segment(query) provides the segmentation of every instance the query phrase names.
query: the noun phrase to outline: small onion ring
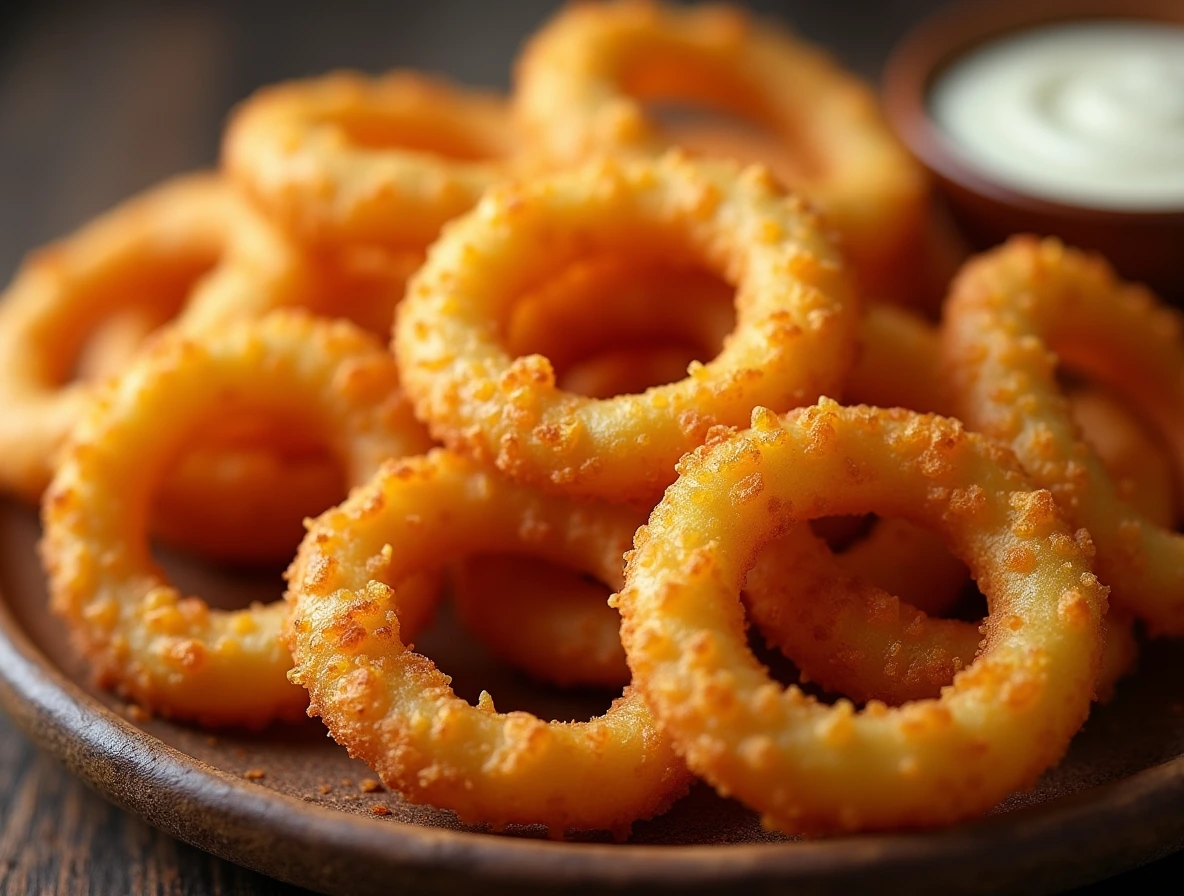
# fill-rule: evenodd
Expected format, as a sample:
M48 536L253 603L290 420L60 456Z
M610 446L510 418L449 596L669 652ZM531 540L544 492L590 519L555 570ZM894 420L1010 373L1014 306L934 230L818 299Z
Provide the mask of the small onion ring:
M437 450L425 456L386 464L372 481L312 524L289 573L290 645L296 664L290 678L310 690L311 712L320 716L335 739L378 772L385 784L411 801L454 810L465 823L544 824L556 835L570 829L627 832L632 822L664 811L688 786L689 776L667 740L659 734L640 695L630 689L603 715L585 723L547 723L525 712L497 713L486 694L475 707L454 695L447 678L430 660L406 647L399 620L404 590L389 584L458 556L476 553L521 553L580 569L616 588L621 582L622 554L641 515L625 506L573 501L517 485L449 451Z
M282 602L231 612L211 610L200 598L183 597L153 564L146 536L147 515L154 490L183 444L206 422L236 408L249 408L284 420L309 422L342 464L350 481L362 482L385 458L423 450L430 444L399 391L394 361L372 337L346 323L328 323L290 312L279 312L258 321L245 321L197 340L176 332L155 342L120 379L101 392L78 424L43 503L43 555L53 610L68 621L73 635L101 682L152 711L205 724L259 726L273 719L296 717L307 705L305 694L285 679L291 662L278 637L286 610ZM419 626L436 590L433 577L425 577L407 589L408 627Z
M287 246L210 174L173 179L121 205L64 240L34 253L22 266L0 302L0 401L7 411L0 420L0 486L35 502L50 478L54 456L90 396L90 383L75 382L63 384L89 333L122 309L146 306L145 314L156 320L174 315L185 303L196 280L224 265L248 266L257 283L265 283L282 295L294 282L294 260Z
M503 176L515 143L503 100L494 94L465 89L438 78L430 78L408 71L394 71L379 77L343 72L265 87L246 100L232 116L223 141L223 168L289 232L308 244L338 246L364 244L418 250L432 242L445 222L473 206L485 188Z
M615 153L656 154L671 146L670 137L644 107L645 99L678 99L726 111L767 127L783 144L792 162L779 167L802 172L789 183L819 205L840 232L865 295L884 298L899 281L910 279L928 218L929 186L925 172L893 135L868 87L819 51L769 22L755 23L737 9L715 5L686 8L671 4L618 2L568 5L528 41L515 69L514 111L525 142L543 165L567 166L592 157Z
M955 393L959 414L969 426L1010 446L1034 481L1050 490L1075 523L1088 529L1096 542L1098 574L1112 586L1115 604L1142 619L1153 635L1184 635L1184 537L1157 525L1128 503L1096 454L1082 439L1054 373L1058 361L1112 389L1158 427L1172 453L1177 473L1184 468L1184 319L1141 286L1119 282L1105 261L1065 247L1059 241L1020 237L967 263L955 281L946 308L942 337L943 360Z
M844 408L826 400L780 419L765 409L754 410L753 428L697 450L680 461L680 475L637 536L617 603L623 615L622 635L635 684L694 771L762 813L764 824L789 832L820 833L933 826L978 816L1058 760L1087 716L1099 666L1106 593L1048 491L1034 491L1001 449L949 419L860 407ZM846 700L829 707L775 683L746 646L740 590L755 553L788 526L817 516L872 511L905 518L941 531L973 570L990 606L983 651L938 699L912 702L894 710L875 702L859 713Z
M784 194L763 169L739 170L725 163L692 163L676 154L651 162L603 161L581 169L491 190L473 212L454 221L414 278L396 319L394 347L404 385L437 439L520 480L575 496L644 502L673 480L676 459L706 437L712 426L739 422L756 402L788 410L837 386L851 359L858 314L841 261L802 202ZM647 256L671 264L702 265L736 280L737 325L716 359L693 368L686 379L633 396L597 400L558 391L551 364L541 355L512 359L497 336L516 295L584 257L615 254Z
M620 639L620 616L608 605L609 589L571 570L529 557L494 555L470 557L453 565L450 580L453 602L460 620L499 659L539 680L562 687L622 688L631 681Z
M860 702L875 700L891 705L938 696L958 671L973 663L981 642L980 623L927 618L948 608L950 591L936 589L925 600L937 604L931 612L900 598L897 591L913 591L934 572L899 571L904 586L894 591L887 566L875 565L869 570L858 569L844 554L833 555L806 527L797 526L764 548L749 572L744 590L745 606L766 641L798 665L802 681L815 681L826 690ZM1103 652L1094 699L1103 704L1112 698L1117 682L1132 671L1139 651L1130 616L1111 609L1105 619ZM893 517L879 523L902 525L906 551L923 549L922 537L938 538L927 530ZM947 553L943 543L941 564L959 562ZM969 577L964 564L958 571L964 583Z
M213 331L238 318L261 315L277 307L298 306L328 315L349 317L388 333L394 307L420 258L358 249L333 255L302 255L226 183L212 174L195 174L172 179L123 204L61 241L34 254L18 273L0 305L0 396L8 412L0 422L0 486L34 502L50 479L54 457L94 390L94 381L120 372L149 333L175 317L177 325L193 333ZM270 562L289 558L301 534L300 521L309 510L323 506L326 484L341 480L334 465L287 467L269 446L235 446L234 452L191 453L163 485L152 529L161 539L212 558L234 562ZM80 379L65 383L73 357Z
M743 593L748 613L767 643L776 647L798 666L803 681L816 682L825 689L861 703L875 699L893 705L936 696L974 659L982 636L976 624L928 616L866 574L851 570L839 562L844 555L832 555L824 542L803 525L793 527L761 550L747 577ZM906 543L916 544L918 533L930 533L912 524L906 532ZM917 581L917 570L903 570L899 575L907 581ZM893 518L880 524L901 522Z

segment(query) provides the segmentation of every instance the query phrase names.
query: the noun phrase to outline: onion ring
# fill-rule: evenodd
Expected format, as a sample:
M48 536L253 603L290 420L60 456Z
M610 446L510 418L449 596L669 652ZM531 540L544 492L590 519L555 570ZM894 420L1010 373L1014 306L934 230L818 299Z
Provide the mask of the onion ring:
M938 578L938 588L918 602L934 605L930 611L901 598L898 592L921 592L920 582L938 577L933 571L900 570L894 573L900 587L893 591L890 567L878 563L865 570L850 562L845 554L832 555L821 540L811 535L807 527L796 527L761 550L747 577L744 594L746 608L766 641L798 665L802 681L815 681L826 690L860 702L875 700L891 705L939 696L957 672L973 663L982 638L978 623L928 618L947 609L958 594ZM1130 617L1112 610L1105 619L1103 655L1094 694L1096 702L1109 702L1119 680L1133 670L1138 649ZM892 517L879 524L901 524L905 551L922 551L927 539L938 538L927 530ZM959 563L961 568L945 573L951 577L960 573L962 585L969 579L966 568L942 547L938 566Z
M602 162L579 170L491 190L473 212L453 222L414 279L397 315L394 345L405 387L436 438L522 481L577 496L644 501L673 479L676 458L703 440L712 426L733 423L758 401L782 408L796 407L837 385L850 361L858 314L838 255L815 227L816 220L802 203L784 194L761 168L741 172L726 163L693 163L673 154L655 162ZM647 250L669 264L702 264L736 279L737 326L715 360L696 367L680 382L648 390L644 395L597 400L558 391L550 362L538 355L512 359L497 337L497 323L505 321L515 294L584 257L617 254L636 256Z
M222 433L215 427L191 443L160 488L151 517L154 537L213 560L241 564L288 562L303 534L302 520L339 501L345 490L339 464L306 445L281 445L268 433ZM297 289L277 288L246 265L225 265L198 287L181 317L181 325L192 333L214 332L243 318L260 317L278 308L298 307L326 317L343 317L376 334L389 334L396 304L401 300L407 277L420 265L420 255L358 249L336 253L306 253L299 261L303 268Z
M1176 470L1184 470L1184 428L1178 411L1184 402L1184 318L1158 301L1143 287L1120 283L1103 260L1066 248L1057 241L1020 237L967 263L952 286L942 333L943 357L962 417L968 425L1010 446L1034 481L1050 490L1075 523L1088 529L1097 545L1097 573L1112 586L1115 604L1142 619L1153 635L1184 635L1184 537L1156 525L1125 500L1098 457L1081 438L1054 374L1057 360L1111 388L1157 426L1173 454Z
M312 713L320 715L335 739L377 771L385 783L411 801L454 810L465 823L546 824L554 835L570 829L626 832L633 821L659 813L686 790L690 778L668 742L658 732L639 694L629 690L604 715L585 723L548 723L524 712L498 714L486 694L475 707L457 697L432 662L405 646L398 617L404 591L389 584L460 554L520 552L582 570L615 587L621 583L621 556L641 515L628 508L548 496L505 480L448 451L436 450L426 456L385 464L375 479L313 523L289 572L291 616L288 639L296 664L290 678L309 689Z
M211 270L230 247L250 243L251 253L260 252L260 264L269 265L271 256L248 221L238 217L222 184L211 176L199 175L170 181L100 217L68 239L33 254L21 268L0 303L0 398L7 409L0 426L0 485L35 502L50 478L53 458L91 391L86 382L63 383L90 332L117 310L148 305L147 315L166 317L179 310L194 282Z
M497 658L539 680L563 687L622 688L630 682L630 676L620 638L620 616L608 605L609 589L571 570L528 557L494 555L468 558L452 566L452 596L459 618Z
M0 302L0 400L7 410L0 423L0 486L35 501L50 478L54 456L91 392L88 383L64 383L89 333L120 309L143 307L156 320L175 314L185 302L195 282L231 256L281 293L292 269L286 247L243 208L219 180L207 174L174 179L114 209L61 242L33 254L22 267Z
M94 381L122 370L148 334L176 316L178 325L194 333L216 330L236 318L261 315L276 307L303 306L320 313L350 317L388 333L393 309L418 258L355 250L335 256L303 256L218 177L200 173L171 180L118 207L61 242L35 253L18 273L0 305L0 395L8 411L0 425L0 486L35 502L48 482L56 454L93 391ZM152 529L164 540L221 560L258 562L289 558L300 537L302 516L323 505L324 484L341 481L334 464L286 469L282 459L265 445L190 456L164 484ZM67 382L72 365L80 378Z
M306 707L305 695L285 679L291 660L277 638L285 612L283 602L232 612L212 611L202 599L183 597L153 564L146 539L146 518L153 492L177 452L203 423L236 408L250 408L284 420L310 422L344 466L348 480L361 482L387 457L423 450L429 443L399 391L393 360L374 339L348 324L320 322L295 313L278 313L258 321L246 321L196 341L178 332L157 341L121 378L104 390L78 424L43 504L44 537L42 547L53 609L69 623L75 641L90 660L98 680L151 711L204 724L258 726L276 718L293 717ZM408 589L409 627L435 592L434 580L427 576Z
M816 682L825 689L861 703L873 699L892 705L934 697L974 660L982 637L976 624L930 617L864 573L847 568L807 526L796 526L761 550L745 582L744 595L749 616L768 644L775 647L798 666L803 680ZM918 543L917 533L930 534L924 529L911 525L904 538L910 546ZM899 575L907 584L917 581L917 570L909 569ZM883 575L885 568L877 565L875 572Z
M617 603L623 615L622 635L635 683L694 771L763 814L764 823L785 831L810 833L924 827L976 817L1017 788L1028 786L1061 755L1087 715L1098 672L1106 593L1048 491L1033 491L1002 449L948 419L859 407L846 409L825 401L780 420L766 409L755 410L752 429L698 450L680 462L680 475L637 536ZM846 700L829 707L774 683L746 646L739 592L754 554L788 525L820 515L869 511L903 517L941 531L973 569L991 607L982 652L939 697L891 709L875 702L859 713Z
M502 99L492 94L464 89L438 78L428 78L405 70L375 77L347 71L263 88L243 103L232 116L223 141L223 168L287 230L308 244L325 245L367 244L418 250L432 242L445 222L473 206L485 188L504 175L515 142Z
M568 166L591 157L620 153L656 154L669 147L671 138L643 106L646 99L682 100L729 112L766 127L783 145L788 161L779 167L802 173L789 183L819 205L840 233L865 295L884 298L913 272L928 218L929 188L925 172L895 137L880 112L871 89L820 52L769 22L754 24L741 10L722 6L681 7L672 5L621 2L568 5L530 39L515 68L514 112L527 145L544 165Z

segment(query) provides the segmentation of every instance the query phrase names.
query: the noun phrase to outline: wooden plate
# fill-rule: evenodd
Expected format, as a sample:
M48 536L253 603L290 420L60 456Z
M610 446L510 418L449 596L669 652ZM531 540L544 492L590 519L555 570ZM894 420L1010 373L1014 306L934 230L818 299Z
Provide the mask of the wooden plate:
M1097 709L1064 761L1031 792L1015 796L985 821L937 832L793 842L761 830L756 816L700 786L660 819L637 825L630 844L549 842L531 829L496 835L461 827L449 813L405 804L391 793L368 791L369 770L348 758L314 722L259 734L205 732L153 719L136 721L126 706L89 686L84 669L68 650L61 626L46 610L43 579L36 558L37 523L32 512L0 503L0 704L32 739L110 799L183 840L274 877L331 893L447 892L522 893L555 891L706 892L743 889L747 892L837 893L872 884L882 893L915 892L918 886L950 893L1057 890L1096 880L1184 846L1184 656L1171 641L1147 646L1137 675L1122 684L1113 704ZM557 698L500 669L445 617L419 643L454 679L459 693L472 699L482 686L493 692L500 707L530 709L559 718L586 717L607 705L608 695ZM279 574L225 576L165 557L180 585L203 595L222 594L222 604L279 594Z

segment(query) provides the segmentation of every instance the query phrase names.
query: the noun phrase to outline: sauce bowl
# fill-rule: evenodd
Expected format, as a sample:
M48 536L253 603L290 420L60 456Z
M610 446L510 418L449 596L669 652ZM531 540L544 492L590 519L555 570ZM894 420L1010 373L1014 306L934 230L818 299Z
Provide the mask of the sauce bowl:
M1095 208L1036 196L1002 182L964 156L933 119L929 106L932 85L951 63L989 40L1038 26L1071 21L1112 19L1157 21L1184 24L1184 3L1179 0L1078 0L1069 3L1064 0L971 0L944 8L915 27L895 48L886 66L883 82L883 97L886 114L902 140L933 173L957 221L975 248L987 248L1018 232L1058 236L1068 244L1102 252L1126 278L1143 281L1175 304L1184 304L1184 207L1150 211Z

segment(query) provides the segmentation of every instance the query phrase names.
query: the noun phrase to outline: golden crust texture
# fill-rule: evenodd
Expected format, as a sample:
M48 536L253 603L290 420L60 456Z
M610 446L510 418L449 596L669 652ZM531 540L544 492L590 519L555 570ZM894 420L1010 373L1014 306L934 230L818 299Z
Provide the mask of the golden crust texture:
M398 314L393 342L403 382L433 434L452 448L496 467L514 479L575 496L634 501L653 500L673 478L676 459L703 440L713 426L743 423L754 403L784 409L800 406L837 387L852 358L858 310L841 261L808 208L782 191L761 168L741 171L725 163L694 163L675 154L656 161L601 161L571 172L491 189L475 210L451 223L414 279ZM552 365L540 354L513 359L498 336L518 292L585 257L619 253L702 266L721 274L736 287L737 325L714 360L693 367L685 379L643 393L598 400L558 390Z
M1008 793L1028 786L1061 755L1087 715L1100 663L1106 591L1091 571L1087 535L1070 530L1047 491L1034 490L1002 449L945 418L861 407L843 408L827 400L782 418L757 408L752 427L697 450L680 462L680 475L637 536L617 603L623 615L622 636L636 685L693 770L762 813L766 824L788 832L818 833L934 826L981 815ZM975 575L990 605L982 651L936 699L915 701L894 709L873 701L859 712L845 699L830 707L774 683L746 646L740 590L755 553L788 527L820 516L871 511L907 519L940 532Z
M141 354L124 376L101 391L79 422L44 500L42 552L53 610L67 621L75 642L90 661L98 680L149 710L210 725L261 726L272 719L298 715L306 705L306 694L286 681L291 658L277 639L285 610L281 602L237 611L213 611L202 599L181 594L152 562L145 529L151 500L174 455L205 425L235 408L312 431L326 445L352 483L362 482L388 457L423 451L430 443L401 394L393 361L377 341L348 324L318 321L294 312L277 312L258 321L245 321L196 340L177 331L161 338ZM435 592L435 579L427 576L407 591L422 607Z
M1166 440L1178 477L1184 469L1184 318L1140 286L1120 282L1105 262L1052 241L1019 236L998 249L976 258L962 270L952 287L942 331L943 362L955 391L957 411L970 427L1011 446L1031 479L1052 492L1069 520L1088 529L1096 544L1098 574L1112 586L1115 604L1142 619L1154 635L1184 635L1184 537L1155 523L1131 504L1080 433L1055 374L1059 364L1075 369L1112 389L1160 430Z
M666 738L657 731L639 694L629 688L606 714L584 723L545 722L525 712L497 713L487 693L475 707L454 695L449 678L409 646L402 629L403 577L468 553L519 553L570 566L617 588L621 582L622 556L641 517L626 507L550 497L511 482L453 453L437 449L424 457L389 463L364 487L313 523L290 571L288 599L292 610L288 639L296 663L290 679L309 689L312 713L320 716L336 740L378 772L386 784L410 800L453 809L463 821L495 825L544 824L556 835L570 829L627 833L631 822L661 813L687 789L690 777Z
M233 114L223 142L223 168L276 220L303 243L320 246L367 245L416 250L426 248L446 221L472 207L487 187L505 174L515 143L502 98L408 71L396 71L376 77L348 71L266 87L247 99Z
M707 4L689 7L647 1L569 4L530 39L515 67L514 111L527 149L542 166L566 166L607 154L656 155L676 144L751 161L735 151L735 141L704 140L701 134L678 129L670 132L646 110L646 100L680 100L733 113L767 129L783 152L777 170L821 208L839 232L866 295L879 298L891 296L915 302L917 257L925 248L930 186L924 170L898 141L879 110L872 89L817 50L771 22L753 22L738 8Z

